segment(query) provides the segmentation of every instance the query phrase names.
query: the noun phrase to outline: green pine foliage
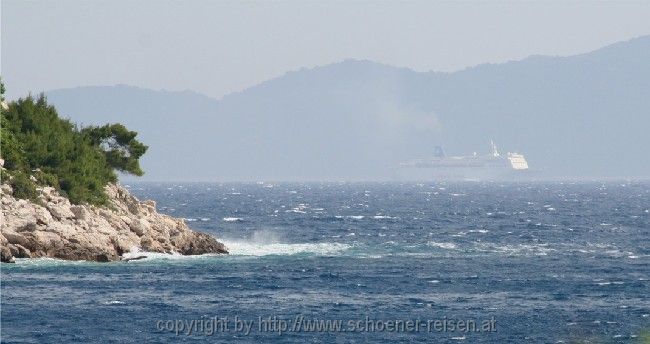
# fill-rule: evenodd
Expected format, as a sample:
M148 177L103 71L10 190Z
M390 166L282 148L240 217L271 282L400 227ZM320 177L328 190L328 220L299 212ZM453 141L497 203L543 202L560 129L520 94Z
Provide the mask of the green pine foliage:
M9 185L13 187L14 192L14 196L21 199L28 199L34 201L36 201L38 193L35 184L32 182L27 174L21 171L16 171L9 182Z
M8 110L3 110L0 119L0 153L5 162L4 166L7 170L3 178L10 176L15 195L20 198L33 198L35 194L27 184L35 184L28 178L33 175L37 184L53 186L66 195L72 203L105 204L107 199L103 187L108 183L117 181L117 171L141 176L143 172L139 164L139 158L147 151L147 146L136 140L137 133L129 130L121 124L112 124L99 127L90 127L80 128L68 120L60 118L55 108L48 104L44 94L36 98L29 96L8 104Z

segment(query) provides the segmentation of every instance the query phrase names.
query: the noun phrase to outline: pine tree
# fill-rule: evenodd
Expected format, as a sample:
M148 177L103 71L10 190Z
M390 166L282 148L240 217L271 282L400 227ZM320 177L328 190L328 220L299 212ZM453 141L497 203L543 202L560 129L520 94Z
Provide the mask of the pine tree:
M55 108L47 103L46 97L42 94L35 99L31 96L10 103L7 110L2 111L0 121L1 128L0 145L0 152L5 162L5 167L11 177L16 197L29 198L35 197L35 190L28 176L35 177L38 184L53 186L68 196L71 202L78 203L105 204L106 200L104 187L107 183L117 181L116 170L140 176L144 174L139 164L139 159L146 151L148 147L136 139L137 133L120 124L112 124L99 127L80 128L67 120L60 118ZM4 85L0 82L2 92L4 95Z

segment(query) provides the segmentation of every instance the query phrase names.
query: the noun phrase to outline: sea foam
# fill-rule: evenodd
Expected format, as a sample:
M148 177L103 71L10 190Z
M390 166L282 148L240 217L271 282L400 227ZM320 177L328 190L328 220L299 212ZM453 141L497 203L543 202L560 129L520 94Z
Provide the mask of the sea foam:
M304 254L323 255L334 255L342 252L350 248L350 245L339 243L261 243L241 241L223 241L229 251L230 255L251 256L284 255Z

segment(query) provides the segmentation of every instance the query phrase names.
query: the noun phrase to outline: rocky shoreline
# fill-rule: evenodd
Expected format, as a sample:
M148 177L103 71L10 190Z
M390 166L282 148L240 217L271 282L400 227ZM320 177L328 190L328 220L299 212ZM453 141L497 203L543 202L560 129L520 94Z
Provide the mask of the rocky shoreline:
M87 205L73 205L52 187L38 188L39 194L36 202L13 198L13 190L9 185L3 184L1 201L0 258L1 262L12 262L17 258L28 258L47 257L71 260L81 260L105 262L121 260L123 255L137 248L143 251L165 253L177 253L185 255L214 254L228 254L228 249L211 235L191 230L183 220L157 213L155 201L140 201L119 184L109 184L104 188L109 199L109 205L102 207Z

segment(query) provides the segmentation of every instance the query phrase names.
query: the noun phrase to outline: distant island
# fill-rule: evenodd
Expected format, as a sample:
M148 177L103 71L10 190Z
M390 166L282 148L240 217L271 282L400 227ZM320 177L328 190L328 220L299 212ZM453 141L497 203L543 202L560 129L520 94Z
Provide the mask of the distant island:
M318 67L298 69L219 99L188 91L173 92L122 85L77 87L47 91L48 100L77 123L100 125L107 120L122 123L134 130L152 147L141 160L148 180L256 181L265 180L391 180L394 168L404 161L432 157L436 146L443 146L449 155L486 154L488 141L493 138L502 150L525 153L530 166L540 171L539 176L553 179L580 178L650 177L650 159L642 159L650 145L650 82L650 36L644 36L572 56L533 56L517 61L495 64L485 64L450 73L417 71L364 60L350 59ZM174 156L174 164L168 164L168 156Z
M80 126L60 117L54 107L48 103L44 95L36 97L30 96L8 103L2 97L1 129L1 155L2 227L0 233L0 257L2 262L12 262L16 258L48 257L75 260L110 261L119 260L126 253L136 248L144 251L187 254L228 253L225 246L209 235L192 231L182 220L157 213L154 200L141 202L117 183L117 172L140 176L144 174L139 162L140 158L149 148L136 139L137 133L129 130L123 124L109 124L101 126ZM0 84L0 91L4 95L4 84Z

